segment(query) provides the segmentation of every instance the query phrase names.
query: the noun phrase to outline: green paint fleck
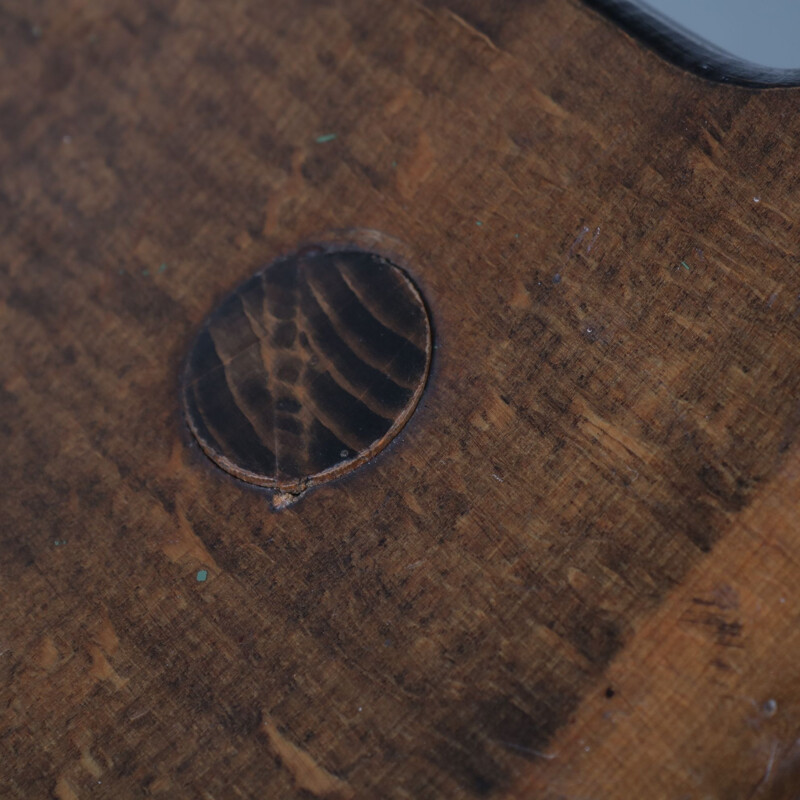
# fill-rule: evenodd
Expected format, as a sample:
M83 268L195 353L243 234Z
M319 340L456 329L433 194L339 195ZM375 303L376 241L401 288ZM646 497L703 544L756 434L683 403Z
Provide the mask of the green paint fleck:
M688 271L691 271L691 269L688 264L684 261L681 261L681 265Z
M515 234L515 238L518 239L520 238L520 236L517 232L517 234Z
M162 262L158 269L159 274L160 273L162 273L166 270L167 266L166 263Z
M337 138L337 134L333 133L321 135L316 138L316 142L320 144L331 142Z
M144 269L143 271L142 269L142 275L145 276L149 276L149 274L150 274L148 269Z
M197 582L205 582L208 576L207 570L203 569L197 572L196 577Z
M476 225L479 227L483 226L484 222L480 220L476 220Z
M397 168L398 166L398 162L395 160L394 159L391 163L392 168Z
M60 540L56 539L53 543L56 547L66 544L66 540Z

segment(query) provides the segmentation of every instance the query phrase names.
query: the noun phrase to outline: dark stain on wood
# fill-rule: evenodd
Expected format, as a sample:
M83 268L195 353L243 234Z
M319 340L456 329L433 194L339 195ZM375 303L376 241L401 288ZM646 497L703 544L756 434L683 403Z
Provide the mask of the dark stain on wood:
M414 411L426 383L432 351L431 328L424 302L408 276L398 267L376 255L356 250L334 250L312 247L272 263L227 297L205 322L191 349L183 381L183 402L189 426L207 455L229 473L252 483L294 493L343 474L375 456L400 431Z

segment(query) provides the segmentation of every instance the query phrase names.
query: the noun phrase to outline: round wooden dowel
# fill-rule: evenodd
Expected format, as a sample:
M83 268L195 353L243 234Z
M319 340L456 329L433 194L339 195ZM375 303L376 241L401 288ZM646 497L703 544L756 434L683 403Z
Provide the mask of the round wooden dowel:
M358 250L333 250L315 246L276 261L241 285L206 319L192 347L184 373L183 399L187 422L205 453L218 465L241 480L286 492L297 492L350 471L380 452L408 421L424 389L430 365L432 341L430 320L420 293L403 270L378 255Z

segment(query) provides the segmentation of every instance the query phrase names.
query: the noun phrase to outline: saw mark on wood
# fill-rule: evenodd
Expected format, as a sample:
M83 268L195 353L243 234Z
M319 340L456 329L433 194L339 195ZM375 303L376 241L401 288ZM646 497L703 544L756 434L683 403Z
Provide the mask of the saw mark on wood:
M266 717L262 722L260 730L267 738L272 749L292 775L298 787L309 792L316 797L329 798L340 798L346 800L355 796L351 787L344 781L329 772L323 767L307 752L292 742L278 730L277 726Z

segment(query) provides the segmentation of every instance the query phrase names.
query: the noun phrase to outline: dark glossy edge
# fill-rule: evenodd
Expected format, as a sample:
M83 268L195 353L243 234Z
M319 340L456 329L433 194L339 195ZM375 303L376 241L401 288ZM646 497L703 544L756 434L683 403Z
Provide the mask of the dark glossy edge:
M800 86L800 69L794 70L773 69L741 59L719 48L671 20L657 11L640 5L632 0L582 0L585 5L601 13L659 55L674 64L710 81L757 89L776 88L786 88Z

